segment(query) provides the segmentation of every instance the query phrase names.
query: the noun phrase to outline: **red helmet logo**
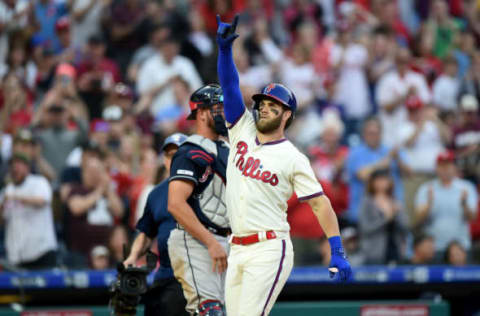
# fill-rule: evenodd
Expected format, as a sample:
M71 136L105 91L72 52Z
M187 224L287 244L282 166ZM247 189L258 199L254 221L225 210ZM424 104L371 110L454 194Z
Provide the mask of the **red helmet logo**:
M271 90L275 88L276 85L273 83L272 83L268 85L265 89L264 93L269 94Z

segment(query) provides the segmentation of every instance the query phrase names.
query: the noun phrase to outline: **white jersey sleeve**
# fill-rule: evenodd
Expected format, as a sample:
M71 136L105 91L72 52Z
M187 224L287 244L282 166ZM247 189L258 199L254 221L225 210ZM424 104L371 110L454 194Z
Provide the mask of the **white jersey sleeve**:
M256 128L252 113L246 108L243 113L237 120L237 121L231 124L228 124L228 133L230 144L234 147L239 140L241 136L247 136L252 134L256 135Z
M316 178L313 170L307 157L299 152L296 158L293 163L292 179L294 192L297 194L298 200L303 201L319 196L324 194L323 189L321 185Z

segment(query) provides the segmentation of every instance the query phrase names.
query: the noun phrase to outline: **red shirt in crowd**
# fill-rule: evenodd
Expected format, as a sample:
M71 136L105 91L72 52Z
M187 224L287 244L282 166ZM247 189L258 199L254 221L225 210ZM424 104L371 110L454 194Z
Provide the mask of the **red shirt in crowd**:
M80 63L77 69L77 74L78 78L79 78L86 73L91 72L99 72L103 74L110 74L112 79L115 84L121 81L121 77L119 69L115 62L107 58L104 58L95 64L90 61L84 61Z
M291 236L300 238L309 239L316 239L322 237L324 233L313 211L308 202L299 202L295 193L288 202L287 219L291 227L290 232Z
M288 202L287 219L291 228L290 232L291 236L306 239L316 239L321 237L325 234L318 221L318 220L308 202L300 202L294 193ZM320 181L325 195L330 199L333 208L338 217L345 209L347 205L345 204L342 209L334 205L339 203L333 190L331 185L329 183ZM344 196L342 200L348 201L348 196L344 191Z
M26 105L19 109L12 111L6 121L6 126L3 128L6 133L14 134L18 128L24 127L30 125L33 117L33 106L32 95L29 93L27 93L26 101ZM5 105L4 102L3 92L0 90L0 112Z
M335 173L335 161L346 158L348 154L348 147L344 146L340 146L333 154L325 152L321 146L313 146L308 150L312 161L312 167L317 176L325 194L330 200L333 208L338 216L348 208L348 187L346 182L342 179L340 175ZM288 202L288 213L287 218L291 228L291 236L308 239L314 239L322 237L324 234L322 229L308 202L299 202L295 193Z
M337 170L336 161L344 161L348 155L349 150L347 146L341 146L333 153L328 153L320 146L313 146L309 148L309 155L312 161L312 167L324 190L331 201L332 206L337 214L340 214L348 208L348 200L349 192L348 185L343 177L343 174L342 170Z

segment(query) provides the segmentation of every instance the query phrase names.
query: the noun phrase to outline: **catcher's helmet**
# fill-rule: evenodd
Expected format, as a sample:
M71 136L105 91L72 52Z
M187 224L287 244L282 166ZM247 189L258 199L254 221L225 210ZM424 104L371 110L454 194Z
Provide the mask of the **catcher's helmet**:
M191 112L187 118L189 120L195 120L195 113L198 108L208 108L216 104L223 103L223 92L221 88L218 84L208 84L198 89L191 95L189 103Z
M172 144L177 146L178 147L189 137L182 133L174 133L166 138L161 148L161 151L164 151L168 145Z
M259 104L261 100L266 98L271 99L275 101L288 108L292 113L291 117L289 119L286 124L286 128L290 125L294 117L297 107L297 103L296 98L292 91L283 85L276 83L270 83L262 89L261 93L256 94L251 97L255 102L253 107L254 111L258 111Z

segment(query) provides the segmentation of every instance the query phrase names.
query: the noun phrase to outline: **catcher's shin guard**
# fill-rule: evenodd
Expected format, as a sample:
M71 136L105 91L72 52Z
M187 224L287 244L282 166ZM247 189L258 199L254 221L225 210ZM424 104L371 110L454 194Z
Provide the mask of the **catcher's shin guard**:
M199 316L224 316L225 314L222 305L220 301L212 300L205 300L200 303L198 313Z

